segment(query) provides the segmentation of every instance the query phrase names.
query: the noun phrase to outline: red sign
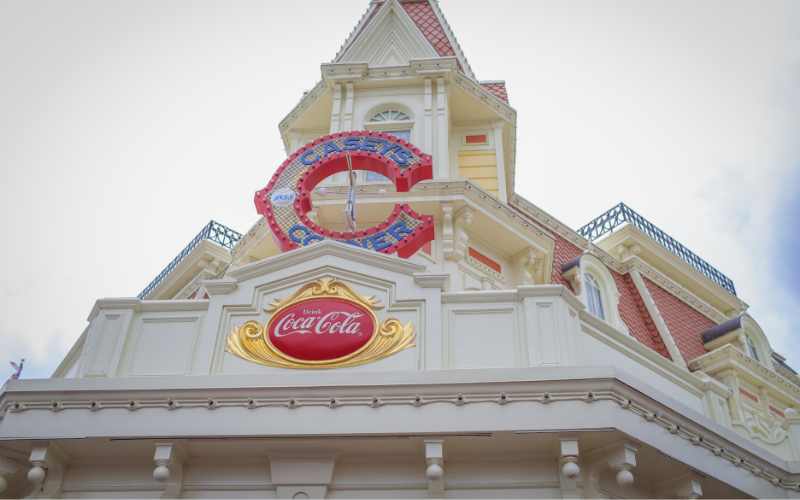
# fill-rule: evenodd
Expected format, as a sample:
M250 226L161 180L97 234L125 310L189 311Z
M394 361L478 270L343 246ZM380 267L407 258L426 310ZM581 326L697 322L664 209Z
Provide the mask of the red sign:
M353 355L366 346L378 328L372 312L352 302L325 298L320 298L299 302L272 316L268 322L267 327L269 342L284 355L301 361L330 361Z
M311 194L323 180L337 173L348 171L348 155L351 159L353 170L366 170L386 177L385 182L395 184L397 192L408 192L416 183L433 178L431 157L403 139L378 131L355 131L336 133L310 142L291 155L278 169L264 188L257 191L254 200L258 213L266 218L276 244L284 252L310 245L328 239L343 242L357 247L387 254L395 254L406 259L435 237L433 216L416 213L408 204L396 204L391 216L376 226L349 232L336 231L316 225L307 214L312 211Z

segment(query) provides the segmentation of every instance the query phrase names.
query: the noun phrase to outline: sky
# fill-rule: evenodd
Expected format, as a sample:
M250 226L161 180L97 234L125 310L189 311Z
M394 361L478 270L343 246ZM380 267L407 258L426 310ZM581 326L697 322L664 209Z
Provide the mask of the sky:
M366 0L283 2L272 1L142 0L3 0L0 4L0 204L4 238L0 253L4 267L0 287L0 380L4 363L26 358L23 378L49 377L87 325L86 319L98 297L136 296L211 219L244 233L258 220L251 197L286 157L277 126L303 93L320 79L319 64L330 61L369 5ZM630 1L440 0L440 5L479 80L506 80L511 105L518 111L516 192L576 229L622 201L729 276L776 350L800 368L800 272L796 255L800 236L800 3L788 1Z

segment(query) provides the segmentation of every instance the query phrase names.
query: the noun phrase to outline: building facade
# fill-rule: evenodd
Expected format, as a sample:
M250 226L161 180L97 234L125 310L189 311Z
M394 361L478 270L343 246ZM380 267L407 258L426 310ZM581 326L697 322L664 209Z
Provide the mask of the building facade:
M728 278L623 203L575 231L515 192L516 117L503 81L478 81L435 0L374 0L333 61L321 65L321 79L278 124L288 157L265 186L253 186L258 221L243 235L212 221L138 297L99 299L89 314L87 328L50 379L9 381L0 391L0 498L800 498L800 379L771 345Z

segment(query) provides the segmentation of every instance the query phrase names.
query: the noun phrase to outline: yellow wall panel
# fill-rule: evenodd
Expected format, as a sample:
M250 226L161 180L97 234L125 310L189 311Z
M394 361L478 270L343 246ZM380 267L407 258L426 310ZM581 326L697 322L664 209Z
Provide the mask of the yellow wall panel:
M496 156L494 150L490 150L486 151L459 151L459 167L465 167L492 166L496 166Z
M496 166L488 166L486 167L463 167L459 168L459 177L464 178L489 178L496 177L497 173Z
M491 179L469 179L471 180L480 187L487 191L498 191L498 183L496 178Z
M494 196L498 196L498 186L496 160L495 150L471 150L469 151L459 151L458 155L459 177L468 179Z

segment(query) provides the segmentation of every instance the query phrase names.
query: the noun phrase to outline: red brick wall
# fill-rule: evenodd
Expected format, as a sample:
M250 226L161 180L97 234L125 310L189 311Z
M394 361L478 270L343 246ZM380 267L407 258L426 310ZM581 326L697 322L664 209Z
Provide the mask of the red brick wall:
M706 353L701 337L701 332L715 326L716 323L648 279L642 277L681 354L687 363L696 358Z

